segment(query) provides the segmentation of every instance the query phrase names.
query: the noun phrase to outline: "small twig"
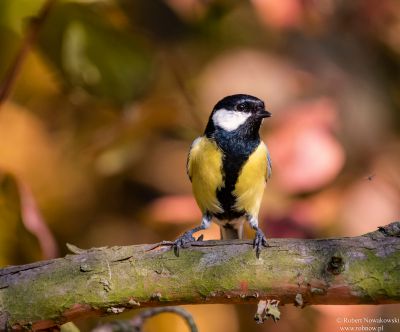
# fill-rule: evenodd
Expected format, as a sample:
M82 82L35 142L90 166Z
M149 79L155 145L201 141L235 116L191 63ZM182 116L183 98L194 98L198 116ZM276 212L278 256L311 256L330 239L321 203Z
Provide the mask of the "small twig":
M199 332L192 316L192 315L182 308L178 307L173 307L162 307L152 308L144 311L140 313L136 316L130 320L126 320L116 321L99 326L91 332L115 332L119 331L132 332L141 332L144 324L146 320L156 315L163 313L174 313L180 316L184 319L188 326L191 332Z
M215 246L219 247L224 246L230 246L232 243L232 241L210 240L205 241L200 237L195 241L187 244L184 248L195 247L211 247ZM171 247L173 246L175 242L173 241L162 241L152 245L144 251L148 252L151 251L160 247L167 246ZM244 245L253 246L253 241L251 240L245 241L247 240L240 240L240 243L238 240L237 245ZM269 243L268 247L276 247L278 246L270 245Z
M160 247L165 246L173 246L174 242L172 241L166 241L164 240L162 241L150 246L150 248L146 249L146 252L151 251Z
M23 40L20 48L13 61L7 71L5 75L4 80L0 86L0 108L5 101L8 97L11 91L13 85L16 79L24 61L31 47L36 40L41 27L48 16L53 6L57 0L47 0L43 5L40 11L36 17L32 18L28 26L26 34Z
M178 307L169 307L162 307L152 308L141 313L133 318L132 323L137 329L139 331L141 331L142 327L146 320L158 314L167 312L174 313L182 317L185 321L190 329L191 332L199 332L192 316L192 315L182 308Z

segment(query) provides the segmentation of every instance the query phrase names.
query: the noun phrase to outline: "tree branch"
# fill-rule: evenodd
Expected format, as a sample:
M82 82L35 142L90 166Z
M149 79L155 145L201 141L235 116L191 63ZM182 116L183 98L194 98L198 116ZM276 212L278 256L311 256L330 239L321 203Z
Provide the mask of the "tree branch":
M31 328L35 330L43 329L90 314L106 315L140 307L203 303L255 303L262 299L277 299L282 304L294 303L298 305L323 304L379 304L400 302L400 221L359 237L305 240L297 239L269 239L270 246L262 251L260 259L256 259L250 241L213 241L197 242L180 252L180 258L175 256L169 244L102 248L83 250L70 246L75 253L62 258L20 266L8 267L0 270L0 330L7 328Z

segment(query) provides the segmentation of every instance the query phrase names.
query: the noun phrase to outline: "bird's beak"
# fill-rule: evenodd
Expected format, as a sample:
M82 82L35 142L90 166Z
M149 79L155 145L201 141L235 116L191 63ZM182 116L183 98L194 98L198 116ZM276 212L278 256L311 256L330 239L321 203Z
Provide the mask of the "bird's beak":
M264 118L271 117L272 115L271 113L264 109L260 110L256 113L256 114L258 118Z

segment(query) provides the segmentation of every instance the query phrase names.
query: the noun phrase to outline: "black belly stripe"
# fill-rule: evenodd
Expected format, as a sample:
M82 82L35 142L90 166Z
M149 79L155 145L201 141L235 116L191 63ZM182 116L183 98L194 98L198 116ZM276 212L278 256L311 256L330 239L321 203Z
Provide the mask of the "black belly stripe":
M236 198L233 193L234 189L242 168L248 159L249 156L253 153L260 143L259 137L253 140L244 140L238 137L234 134L224 132L220 134L217 140L217 145L221 148L224 153L223 164L223 172L224 186L216 192L217 198L223 210L223 212L214 215L219 219L231 220L242 216L247 212L243 210L237 211L234 207L236 202Z

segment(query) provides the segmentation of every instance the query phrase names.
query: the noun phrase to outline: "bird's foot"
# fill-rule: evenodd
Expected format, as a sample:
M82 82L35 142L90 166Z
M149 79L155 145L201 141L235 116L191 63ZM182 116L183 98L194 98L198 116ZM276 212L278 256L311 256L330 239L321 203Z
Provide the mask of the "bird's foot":
M173 246L174 252L177 257L179 257L179 251L181 248L185 248L189 243L194 242L197 240L192 236L193 232L191 231L187 231L181 236L177 238L174 242Z
M253 243L253 249L257 250L256 251L256 257L259 258L262 246L267 247L268 245L266 238L263 232L260 228L257 228L256 230L256 234Z

